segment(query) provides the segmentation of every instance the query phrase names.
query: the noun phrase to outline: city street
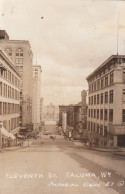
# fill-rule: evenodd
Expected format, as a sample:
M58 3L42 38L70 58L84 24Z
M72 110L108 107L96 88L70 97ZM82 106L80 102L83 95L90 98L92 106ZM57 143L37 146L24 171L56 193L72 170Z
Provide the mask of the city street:
M57 138L54 140L50 139L50 135L44 135L42 134L41 138L37 140L33 140L29 147L22 148L15 151L7 151L0 154L0 184L0 194L52 194L106 194L124 194L125 188L125 171L123 167L125 163L124 157L120 156L113 155L109 153L100 152L84 149L81 143L77 141L70 141L66 139L61 135L57 135L53 127L53 134Z

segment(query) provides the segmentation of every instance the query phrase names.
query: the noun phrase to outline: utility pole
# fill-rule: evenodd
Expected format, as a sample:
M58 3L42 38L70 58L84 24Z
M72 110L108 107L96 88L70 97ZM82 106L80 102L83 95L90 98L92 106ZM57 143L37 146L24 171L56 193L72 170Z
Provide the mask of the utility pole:
M119 42L119 16L118 14L118 18L117 29L117 54L118 56L118 51L119 47L118 49L119 44L118 46Z

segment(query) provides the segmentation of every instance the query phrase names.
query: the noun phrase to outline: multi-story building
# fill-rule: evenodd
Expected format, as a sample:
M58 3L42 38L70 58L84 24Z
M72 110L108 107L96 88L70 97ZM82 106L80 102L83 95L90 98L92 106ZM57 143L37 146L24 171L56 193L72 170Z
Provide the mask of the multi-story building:
M44 122L43 121L43 103L44 99L42 98L40 98L40 123Z
M2 124L0 130L0 144L2 144L2 146L6 146L15 145L17 141L17 137L19 129L19 125L20 109L20 81L21 77L12 62L8 57L4 51L0 48L0 122L2 122Z
M58 117L59 113L58 106L56 106L51 103L49 105L45 106L44 107L43 113L44 115L44 120L53 120L58 121Z
M63 118L61 117L63 117L63 113L67 113L67 112L69 108L69 106L65 105L59 105L59 126L62 126L63 122Z
M82 137L81 132L82 134L83 130L81 130L82 117L80 116L82 116L81 111L82 110L81 107L82 107L80 102L79 104L69 105L65 106L67 105L60 105L59 108L59 126L62 126L62 128L67 128L63 130L66 134L68 137L69 135L69 133L71 133L73 138L78 138L78 139Z
M85 90L84 89L81 93L81 99L82 97L81 106L82 106L81 109L81 128L80 126L81 130L81 133L83 133L83 138L86 139L87 139L87 106L88 108L87 104L86 99L87 101L87 91Z
M87 79L89 87L89 94L88 117L88 126L87 126L89 138L90 142L95 144L96 146L103 147L110 147L115 148L118 146L125 146L125 55L114 55L110 57L93 72L87 77Z
M33 96L32 111L32 116L34 127L33 126L34 130L39 130L40 124L40 107L41 91L41 71L42 73L41 66L39 65L33 65L32 67L33 83Z
M24 128L28 128L31 129L32 127L32 62L33 54L30 45L29 41L19 40L10 40L5 30L0 30L0 45L2 48L6 53L13 63L14 65L21 75L21 79L20 86L21 90L20 95L21 99L20 114L20 125L24 127Z

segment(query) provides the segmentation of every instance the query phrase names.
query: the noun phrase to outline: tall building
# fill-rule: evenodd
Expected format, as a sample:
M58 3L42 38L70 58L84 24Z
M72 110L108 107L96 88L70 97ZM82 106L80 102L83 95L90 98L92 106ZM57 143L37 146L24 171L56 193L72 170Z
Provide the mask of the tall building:
M43 103L44 99L42 98L40 98L40 121L41 125L43 121Z
M44 120L54 120L58 122L58 118L59 112L58 106L52 104L52 103L48 104L50 105L44 106L43 114L44 116Z
M81 106L82 106L81 109L81 133L83 133L83 138L86 139L87 139L87 101L86 103L87 97L87 91L85 90L84 89L81 93L81 99L82 97Z
M32 67L33 83L33 97L32 112L32 117L34 125L34 130L38 130L40 126L41 121L40 119L40 115L41 101L40 103L41 95L41 71L42 73L41 66L39 65L33 65Z
M29 41L21 40L10 40L8 35L7 34L4 30L0 30L0 45L5 52L13 63L14 65L21 75L20 90L21 88L20 96L21 100L20 113L20 125L26 128L32 128L32 61L33 55Z
M89 87L89 94L88 117L88 123L87 130L88 128L89 139L92 144L94 143L96 146L103 147L108 147L117 148L117 146L125 146L125 55L114 55L110 57L102 64L90 74L87 78L88 83Z
M81 113L81 103L77 104L71 105L64 106L66 105L60 105L59 108L59 126L62 126L63 131L66 135L68 138L70 133L74 139L78 139L82 138L82 134L83 130L81 131L82 114Z
M69 108L69 106L67 105L59 105L59 126L62 126L63 124L63 113L67 113L67 112Z
M20 107L20 81L21 77L12 62L8 57L4 51L0 48L0 122L2 122L2 124L0 130L0 143L3 147L4 146L16 145L17 137L19 131L19 127Z

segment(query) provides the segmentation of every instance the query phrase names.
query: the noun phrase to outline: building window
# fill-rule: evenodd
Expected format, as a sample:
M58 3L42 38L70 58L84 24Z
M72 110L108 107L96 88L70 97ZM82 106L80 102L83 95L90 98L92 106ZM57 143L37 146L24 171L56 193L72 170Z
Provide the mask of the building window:
M106 75L105 78L105 87L108 86L108 75Z
M105 87L104 86L104 78L101 78L101 88Z
M101 93L101 104L103 104L103 93Z
M110 93L110 103L113 103L113 90L111 90Z
M16 64L23 64L23 53L22 49L18 48L20 49L17 49L16 54L16 59L15 60Z
M99 109L97 109L97 119L99 119Z
M100 135L103 135L103 125L100 125Z
M2 102L0 102L0 115L2 115Z
M5 52L11 59L12 55L12 50L10 48L6 48L5 51Z
M125 122L125 109L123 109L122 112L122 122Z
M100 88L100 79L98 79L97 84L97 90L101 89Z
M94 87L93 89L93 83L92 86L92 93L93 91Z
M96 81L94 84L94 91L96 91Z
M99 135L99 124L97 124L97 132Z
M110 73L110 84L114 83L114 71L113 71L111 72Z
M90 108L89 111L89 115L88 115L90 118Z
M93 109L91 109L91 118L93 118Z
M99 93L97 96L97 104L99 104Z
M93 95L91 98L91 105L93 105Z
M0 82L0 94L2 97L2 82Z
M100 112L100 119L103 120L103 109L101 109Z
M123 93L125 96L125 89L123 89Z
M94 118L96 118L96 109L94 109Z
M104 126L104 137L107 137L107 126Z
M108 103L108 92L105 92L105 103Z
M108 116L108 114L107 116L108 112L106 108L104 111L104 120L107 120Z
M96 95L94 95L94 104L96 104Z
M109 109L109 121L113 121L113 109Z

